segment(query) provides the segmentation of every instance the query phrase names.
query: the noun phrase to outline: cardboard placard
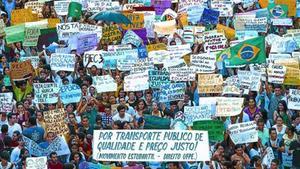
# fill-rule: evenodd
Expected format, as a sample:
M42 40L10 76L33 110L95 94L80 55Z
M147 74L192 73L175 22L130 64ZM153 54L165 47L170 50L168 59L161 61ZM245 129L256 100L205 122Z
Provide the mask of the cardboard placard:
M53 132L58 135L63 135L69 133L69 129L65 121L65 112L63 108L62 109L58 109L54 110L44 111L44 117L46 125L46 132Z

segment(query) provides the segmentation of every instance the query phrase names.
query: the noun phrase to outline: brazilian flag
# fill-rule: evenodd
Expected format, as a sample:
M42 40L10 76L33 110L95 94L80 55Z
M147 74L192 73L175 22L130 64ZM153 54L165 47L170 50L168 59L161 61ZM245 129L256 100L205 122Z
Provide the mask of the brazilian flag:
M272 18L286 18L287 16L288 10L288 6L283 4L276 4L272 3L268 5L268 10L271 17Z
M258 37L246 40L232 47L230 47L230 54L229 58L224 60L225 64L225 65L229 65L234 66L247 64L256 63L265 63L266 61L265 41L265 39L263 36L259 36L261 37Z

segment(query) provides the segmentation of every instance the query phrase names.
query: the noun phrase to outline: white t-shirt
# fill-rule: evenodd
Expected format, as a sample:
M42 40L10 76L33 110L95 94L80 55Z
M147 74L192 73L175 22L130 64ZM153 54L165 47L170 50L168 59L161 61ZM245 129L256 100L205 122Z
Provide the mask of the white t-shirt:
M17 147L13 149L11 153L10 160L10 162L14 163L18 163L19 159L20 160L19 156L20 156L21 149L18 147Z
M8 124L9 128L8 126L8 134L11 138L13 136L13 132L16 131L20 131L18 132L22 133L22 129L20 125L17 123L15 123L15 124L11 126L11 125Z
M112 119L114 122L119 120L119 121L123 122L127 121L128 122L132 122L133 120L132 116L127 113L126 112L124 116L122 119L119 115L119 113L115 115L112 117Z

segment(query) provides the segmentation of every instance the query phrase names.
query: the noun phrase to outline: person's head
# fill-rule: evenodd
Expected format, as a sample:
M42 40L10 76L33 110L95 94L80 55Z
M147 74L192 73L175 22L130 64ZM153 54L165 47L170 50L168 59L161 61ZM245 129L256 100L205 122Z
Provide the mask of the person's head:
M146 101L148 102L152 102L152 93L151 92L147 92L146 95Z
M68 117L69 121L74 122L76 122L75 114L72 112L70 113L68 113Z
M129 122L125 121L125 123L124 121L122 125L123 127L121 128L129 130L131 129L130 123L129 125Z
M283 124L283 118L281 116L277 116L275 120L277 126L282 126Z
M72 143L70 147L71 153L79 152L77 151L79 151L79 147L78 144L74 143L73 144Z
M282 87L280 85L276 85L275 87L274 85L274 93L276 96L280 96L282 93Z
M286 130L286 134L289 136L293 136L296 131L295 127L293 126L288 126Z
M22 148L20 152L20 156L18 157L22 158L25 158L30 156L29 152L26 148Z
M158 103L157 102L153 102L152 105L152 110L154 111L158 111L159 110Z
M43 121L43 111L37 110L36 112L36 116L37 120L41 121L42 119Z
M170 41L170 46L176 45L176 41L175 40L171 40L173 41Z
M144 100L138 100L137 104L137 108L138 112L139 110L143 110L146 109L146 104Z
M185 92L184 97L184 101L185 103L189 102L190 98L190 96L188 92Z
M131 91L132 92L129 92L128 96L130 101L134 101L135 99L135 93Z
M14 141L19 141L17 140L21 137L21 133L18 131L14 131L12 137L13 142Z
M254 116L254 121L257 123L260 118L262 118L261 114L260 113L256 113Z
M122 119L125 115L126 111L126 107L123 105L119 105L117 108L117 110L119 114L119 115Z
M278 169L279 167L279 163L278 159L273 159L271 162L271 164L270 169Z
M112 104L116 104L116 99L114 95L110 95L109 98L109 103Z
M56 108L56 104L48 104L48 109L51 110L55 110Z
M275 128L270 128L269 131L270 139L275 140L277 139L277 133Z
M280 112L286 112L287 110L287 105L285 101L284 100L280 100L278 103L278 106L277 111Z
M57 153L55 152L51 152L50 155L49 155L52 162L57 162L58 160Z
M105 107L104 110L107 115L111 114L111 105L109 104L107 104L103 107Z
M7 124L3 124L1 127L1 133L4 134L8 132L8 125Z
M23 139L21 133L20 135L17 141L18 141L18 146L23 147L24 147L25 143Z
M72 161L73 159L75 163L79 163L82 159L82 155L78 152L74 152L76 153L72 153L71 157Z
M242 155L244 151L242 145L241 144L237 144L236 146L235 144L235 153L240 156Z
M249 108L253 108L256 107L256 102L254 98L249 98L248 103Z
M143 96L143 91L136 91L136 94L135 92L136 97L138 100L142 98Z
M7 60L6 56L3 55L0 60L2 64L3 63L6 63L7 61Z
M49 142L52 142L55 138L55 133L53 132L48 132L46 136L46 140Z
M257 125L258 129L262 131L263 131L264 127L264 121L261 117L259 120L258 118Z
M83 126L84 127L88 127L89 125L89 120L87 116L82 116L81 122Z
M74 111L74 107L73 104L69 103L71 104L67 104L66 109L67 114L68 113L72 113Z
M7 116L8 120L8 122L12 124L12 125L16 123L17 121L17 114L11 113L10 112Z
M177 102L175 101L171 101L170 104L170 110L173 111L177 108Z
M84 82L81 86L82 93L87 93L88 87L89 86L85 83Z
M260 166L262 162L262 160L260 156L257 155L252 158L253 164L255 164L255 166Z
M23 112L24 110L24 106L22 102L17 102L17 111L19 112Z
M114 121L112 128L112 129L116 130L117 129L121 129L122 122L119 120L118 121Z
M180 167L179 163L177 162L169 162L168 165L168 169L179 169Z
M23 106L24 104L24 109L29 109L30 107L30 101L27 99L25 100Z
M10 159L10 153L7 151L3 151L0 153L0 157L2 165L4 164L8 164L7 163Z
M36 118L34 117L30 117L28 121L29 125L32 126L36 126L37 125Z

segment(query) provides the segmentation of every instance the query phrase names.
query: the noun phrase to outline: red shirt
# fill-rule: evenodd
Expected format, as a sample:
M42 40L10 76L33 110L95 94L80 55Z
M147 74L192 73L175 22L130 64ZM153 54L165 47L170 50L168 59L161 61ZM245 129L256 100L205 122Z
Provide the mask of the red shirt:
M63 164L61 162L57 161L58 162L52 162L54 161L50 160L48 162L48 169L63 169Z

